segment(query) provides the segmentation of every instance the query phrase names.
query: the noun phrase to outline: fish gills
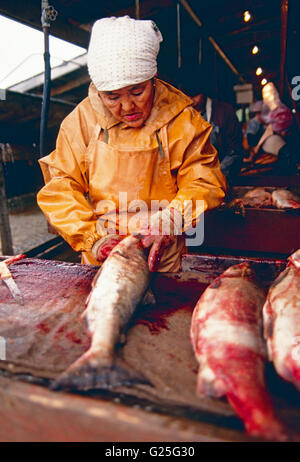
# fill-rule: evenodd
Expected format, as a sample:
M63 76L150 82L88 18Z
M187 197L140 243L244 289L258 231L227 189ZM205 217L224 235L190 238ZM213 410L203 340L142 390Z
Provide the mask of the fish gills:
M265 298L264 292L258 285L254 272L249 265L244 263L229 268L208 287L200 298L193 313L191 329L191 338L195 354L199 364L197 391L200 396L220 397L225 395L235 411L244 422L247 432L251 435L273 440L282 440L286 438L281 424L275 417L274 410L267 392L264 375L265 359L266 353L262 335L262 309Z
M129 385L134 382L147 383L147 380L134 372L124 368L119 360L115 361L115 349L124 337L124 332L137 306L141 302L150 282L150 275L145 254L139 240L135 237L129 236L119 243L112 251L96 275L92 284L92 289L87 301L86 308L83 314L91 340L91 345L88 351L66 370L52 385L52 389L75 389L86 390L94 388L111 388L122 385Z
M300 392L300 248L289 257L289 262L286 268L278 277L271 286L269 290L266 302L263 309L264 323L264 334L267 341L268 353L269 359L273 361L275 369L280 376L286 380L293 383Z

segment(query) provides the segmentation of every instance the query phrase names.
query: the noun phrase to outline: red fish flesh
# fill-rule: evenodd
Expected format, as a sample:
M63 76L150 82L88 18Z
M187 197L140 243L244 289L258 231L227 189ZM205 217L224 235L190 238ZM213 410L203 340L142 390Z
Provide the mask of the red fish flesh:
M91 345L88 351L64 372L51 387L55 389L78 389L85 390L95 388L110 388L135 382L148 383L145 379L132 371L132 374L120 364L115 363L115 348L124 336L124 332L136 308L141 301L148 288L150 281L150 275L145 254L139 240L135 237L129 236L119 243L112 251L94 278L91 291L84 314L84 318L87 323L88 331L91 337Z
M279 375L286 380L293 383L300 392L300 250L298 250L289 257L289 262L286 269L282 272L270 287L266 302L263 309L264 321L264 332L267 343L269 359L273 361L276 370Z
M208 287L200 298L193 313L191 328L191 338L194 350L199 366L197 385L197 392L203 396L220 397L225 395L237 414L244 422L247 432L251 435L273 440L285 440L282 424L276 419L272 405L266 389L264 374L266 351L261 333L262 323L262 309L265 299L265 294L262 288L258 285L254 272L249 264L244 263L229 268Z

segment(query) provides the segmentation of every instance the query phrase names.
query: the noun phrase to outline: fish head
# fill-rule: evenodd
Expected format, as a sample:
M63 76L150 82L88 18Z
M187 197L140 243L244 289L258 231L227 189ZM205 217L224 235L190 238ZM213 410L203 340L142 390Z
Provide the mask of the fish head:
M231 266L223 273L222 277L234 277L251 278L255 278L255 273L253 269L249 263L244 262L240 264Z
M141 240L143 236L136 236L130 235L125 238L116 246L112 250L110 255L118 254L122 253L124 255L130 255L132 259L134 255L141 257L145 260L146 260L146 253L141 243Z

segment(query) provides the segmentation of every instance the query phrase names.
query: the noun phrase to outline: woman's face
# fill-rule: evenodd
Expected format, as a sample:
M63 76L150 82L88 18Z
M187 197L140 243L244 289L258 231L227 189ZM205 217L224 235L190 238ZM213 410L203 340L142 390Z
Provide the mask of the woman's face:
M103 103L106 107L118 121L123 122L129 127L138 128L142 126L149 116L152 108L154 92L152 79L141 83L125 87L121 89L110 91L100 91L99 93Z

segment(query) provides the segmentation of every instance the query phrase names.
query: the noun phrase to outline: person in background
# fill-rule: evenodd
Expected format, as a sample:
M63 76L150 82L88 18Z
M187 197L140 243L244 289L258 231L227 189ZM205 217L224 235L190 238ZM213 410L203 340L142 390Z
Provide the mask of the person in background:
M237 118L233 106L227 103L214 98L208 79L205 75L197 70L191 70L183 78L180 73L180 87L186 94L190 96L193 102L193 107L201 114L204 119L212 125L212 131L210 137L211 144L217 149L222 171L230 185L234 179L239 173L241 168L244 152L242 143L243 137L242 132L242 128Z
M253 153L253 148L257 145L265 130L266 125L262 115L263 107L263 101L259 100L251 104L249 109L251 118L247 124L246 131L246 135L249 148L250 152L250 156L247 160L250 160Z
M256 138L257 144L251 148L251 154L250 159L251 161L260 154L272 154L276 163L274 168L280 173L287 174L292 173L297 162L298 152L297 141L295 135L295 127L292 112L286 105L281 102L278 92L273 82L269 82L262 90L263 100L263 106L264 114L261 111L260 119L265 122L266 128L259 139ZM264 109L267 108L268 112Z
M225 195L226 181L221 171L216 151L210 142L211 127L191 106L191 100L175 88L157 78L157 57L162 36L156 25L150 20L136 20L126 16L99 19L93 26L88 52L88 70L92 81L88 96L63 120L57 139L56 149L49 155L41 159L40 163L46 184L37 195L38 203L50 223L75 251L81 252L82 263L100 265L104 262L114 246L128 234L145 233L141 243L149 251L148 262L150 271L179 271L180 257L185 247L185 240L182 234L186 200L191 206L189 211L191 223L195 223L203 211L219 206ZM128 207L141 202L146 208L144 215ZM152 210L153 203L158 204L165 204L156 210ZM201 201L203 208L197 209L197 201ZM136 212L141 220L135 221L128 218L136 218Z

